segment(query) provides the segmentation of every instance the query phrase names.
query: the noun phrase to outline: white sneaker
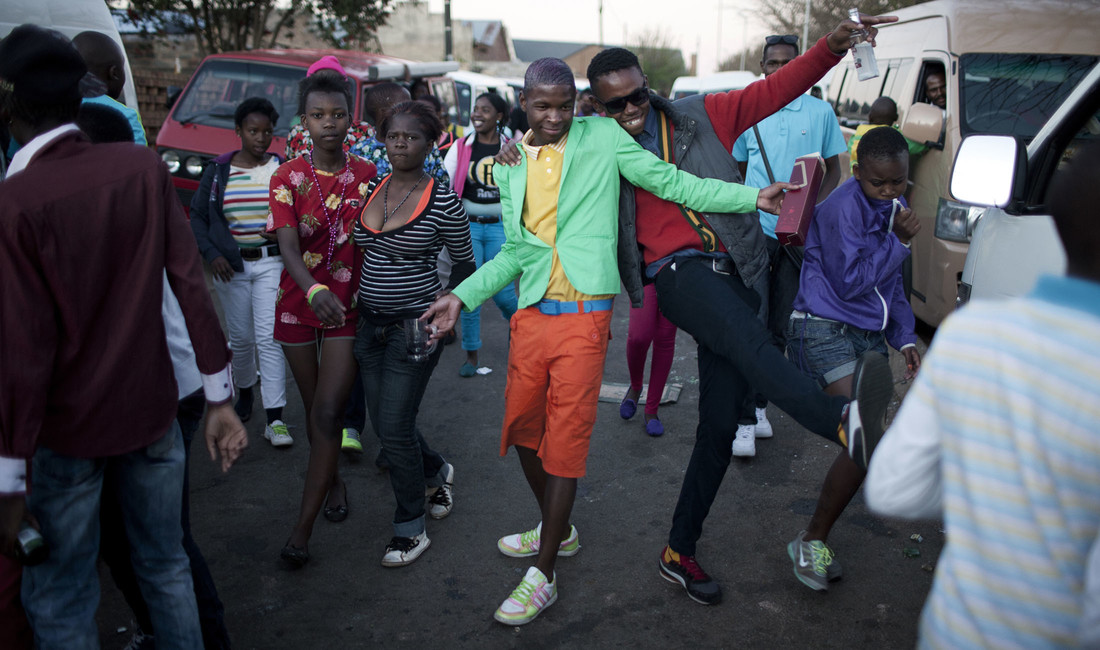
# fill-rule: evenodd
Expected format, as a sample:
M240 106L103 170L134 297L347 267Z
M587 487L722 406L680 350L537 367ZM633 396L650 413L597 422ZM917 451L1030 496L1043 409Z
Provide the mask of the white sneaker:
M771 423L768 421L766 408L756 408L755 413L757 421L755 427L755 438L769 438L773 436L773 429Z
M453 487L454 467L449 463L445 463L442 471L444 483L442 486L434 489L432 494L428 497L429 515L434 519L441 519L447 517L450 513L453 507Z
M738 457L751 457L755 456L755 429L754 425L746 424L740 424L737 429L736 436L732 444L732 455Z
M273 447L286 447L293 444L293 437L289 434L287 425L280 420L276 420L266 426L263 437L269 441Z
M426 535L426 531L413 538L400 537L394 536L388 544L381 564L386 567L396 567L405 566L415 561L430 545L430 540Z
M530 567L520 584L495 612L494 619L506 625L513 626L519 626L531 622L546 608L556 602L557 596L556 582L549 582L544 574L535 567Z

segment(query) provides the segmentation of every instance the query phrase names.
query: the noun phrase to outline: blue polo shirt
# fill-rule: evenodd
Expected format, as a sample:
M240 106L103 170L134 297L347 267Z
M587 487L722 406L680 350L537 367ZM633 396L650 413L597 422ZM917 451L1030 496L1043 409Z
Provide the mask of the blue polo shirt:
M832 108L825 102L808 95L802 95L775 113L757 124L774 177L776 181L789 181L797 157L817 152L826 159L846 151L847 147ZM763 188L771 184L762 158L754 131L750 128L740 135L734 144L732 155L739 162L748 161L745 184L752 187ZM761 225L766 235L774 239L777 215L759 210Z

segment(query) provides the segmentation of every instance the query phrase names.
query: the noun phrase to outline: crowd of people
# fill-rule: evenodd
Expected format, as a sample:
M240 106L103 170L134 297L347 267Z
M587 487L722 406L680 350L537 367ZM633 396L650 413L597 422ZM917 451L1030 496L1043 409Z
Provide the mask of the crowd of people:
M296 442L284 417L287 366L300 392L309 456L298 515L278 557L292 569L307 566L315 519L344 522L352 503L338 469L340 452L359 453L368 418L393 490L393 535L380 556L383 567L407 567L429 549L428 519L445 519L453 509L455 467L430 446L416 420L447 335L461 329L462 378L479 374L480 306L491 298L509 325L507 374L500 456L514 449L532 497L531 529L499 537L499 553L533 562L492 616L509 627L528 624L558 600L558 560L582 549L573 514L579 478L584 478L611 333L613 299L624 289L631 304L626 353L630 382L618 412L629 421L644 401L643 430L652 437L666 433L658 411L680 329L696 340L700 382L698 425L665 545L655 556L658 574L704 606L720 603L724 592L696 555L704 525L733 458L755 456L757 439L772 437L768 405L839 448L808 526L787 547L795 578L822 591L843 574L827 535L867 477L867 499L874 509L897 516L946 516L948 542L920 629L928 646L1100 643L1100 446L1094 397L1100 390L1100 234L1087 215L1097 199L1097 147L1071 161L1051 189L1051 209L1070 258L1068 278L1047 278L1030 298L949 319L929 357L921 359L901 271L919 224L905 199L911 157L924 151L896 130L897 106L885 96L874 103L868 123L846 144L829 104L806 94L863 34L873 42L883 16L841 23L800 55L797 36L768 36L762 47L763 80L738 90L670 101L651 92L639 57L625 48L605 48L587 66L589 90L579 94L567 63L550 57L530 63L516 109L492 92L475 97L471 133L461 136L424 87L378 82L364 96L366 122L354 119L352 85L336 57L318 59L298 85L298 113L283 156L269 152L278 115L270 100L251 96L237 105L233 121L241 146L208 162L186 218L165 166L146 146L139 116L119 100L125 75L121 48L110 38L90 32L71 39L29 24L0 40L0 114L12 143L0 200L0 310L0 641L4 647L98 647L96 560L102 556L135 615L134 648L228 648L230 641L213 578L190 532L187 472L190 444L206 413L202 439L226 472L244 450L258 382L267 442L282 449ZM775 231L796 157L819 152L825 173L804 248L779 244ZM894 391L887 346L897 349L915 386L887 432L886 409ZM28 563L18 550L38 532L51 550L42 563ZM928 100L943 107L943 71L924 80ZM204 261L224 313L224 333L205 282ZM852 177L840 184L840 154L850 149ZM646 358L653 347L648 390L642 395ZM1050 402L1057 402L1057 432L1050 425Z

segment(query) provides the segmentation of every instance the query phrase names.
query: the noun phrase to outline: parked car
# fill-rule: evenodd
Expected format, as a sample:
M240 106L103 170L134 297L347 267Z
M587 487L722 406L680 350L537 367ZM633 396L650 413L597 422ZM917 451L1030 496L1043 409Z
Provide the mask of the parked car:
M1065 273L1066 256L1052 219L1046 210L1046 190L1052 175L1061 164L1070 159L1083 143L1100 139L1100 66L1099 62L1075 88L1025 148L1019 138L1001 135L972 135L964 139L959 149L951 180L951 194L971 205L986 206L973 232L958 291L957 304L961 306L970 300L1007 298L1022 295L1032 290L1039 275Z
M953 309L974 227L985 208L971 204L949 190L952 166L963 138L975 134L996 134L1015 138L1026 146L1100 57L1100 2L1054 3L1026 0L937 0L890 12L900 18L897 23L880 26L875 51L881 76L859 83L850 56L835 71L828 95L848 136L866 120L873 100L886 95L897 101L903 134L933 147L911 166L909 200L923 227L913 241L911 303L918 318L935 326ZM923 80L934 71L945 74L946 105L943 110L929 103Z
M246 97L261 96L271 100L279 114L270 151L283 154L287 134L298 117L298 83L305 75L309 66L325 55L333 55L339 60L354 84L352 115L354 120L365 121L364 108L365 92L370 86L383 81L394 81L409 85L423 81L432 93L450 108L457 105L454 83L445 73L458 69L456 62L415 62L382 55L340 50L289 49L285 50L259 50L213 54L204 59L183 89L170 89L169 98L172 110L159 132L156 142L157 150L173 174L173 181L184 206L189 206L207 160L233 149L238 144L233 121L236 106Z

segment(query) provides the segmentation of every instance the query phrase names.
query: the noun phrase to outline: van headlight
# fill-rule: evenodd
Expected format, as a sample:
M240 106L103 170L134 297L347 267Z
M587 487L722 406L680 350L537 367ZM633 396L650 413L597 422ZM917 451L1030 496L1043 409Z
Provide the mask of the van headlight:
M935 223L935 237L945 240L965 243L969 242L975 226L986 208L961 203L940 198Z
M161 153L162 160L166 165L170 173L175 174L180 170L181 165L179 156L175 151L167 150Z
M201 176L203 171L203 160L197 156L189 156L185 161L185 171L192 176L197 177Z

